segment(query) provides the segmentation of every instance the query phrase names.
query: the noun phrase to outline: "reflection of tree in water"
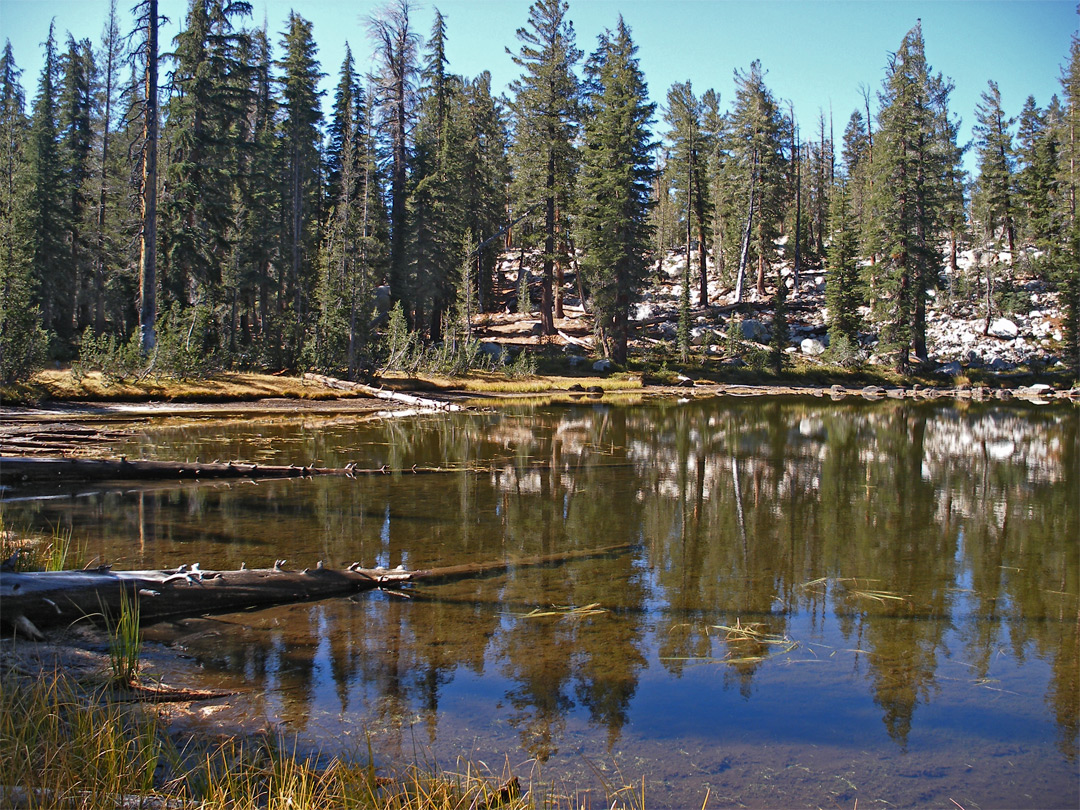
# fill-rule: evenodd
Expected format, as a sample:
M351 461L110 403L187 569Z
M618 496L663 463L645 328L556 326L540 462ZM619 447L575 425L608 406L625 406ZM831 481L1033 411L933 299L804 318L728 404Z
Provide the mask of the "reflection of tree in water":
M645 503L650 536L660 539L649 554L668 606L659 623L660 655L669 671L679 674L689 659L738 660L725 671L725 682L735 684L747 697L762 656L749 653L753 643L725 644L709 626L744 621L765 622L771 634L784 635L783 593L792 586L795 545L792 534L803 521L801 483L789 474L784 454L791 452L780 410L774 405L748 415L722 410L687 409L672 413L664 431L656 434L671 439L668 445L657 447L657 469L668 472L666 476L654 472L644 483L651 491ZM788 497L787 515L766 505L780 502L781 493Z
M652 623L666 670L678 677L688 658L754 659L748 644L731 644L709 626L754 621L778 636L787 633L789 613L806 612L819 624L834 622L859 655L890 734L903 745L919 706L932 698L946 633L958 633L975 678L994 678L995 651L1007 644L1016 660L1045 659L1053 676L1046 698L1057 720L1061 750L1076 758L1080 688L1077 592L1080 588L1080 456L1077 412L891 402L839 405L818 400L716 401L632 408L586 407L521 414L477 414L335 429L332 440L302 429L284 447L327 455L327 463L444 464L474 471L432 476L395 475L362 480L319 480L141 493L143 559L221 560L266 565L287 537L292 565L405 562L412 568L636 541L642 554L432 589L430 605L361 597L345 610L306 606L280 628L254 623L199 652L209 664L245 674L269 710L279 704L301 726L322 680L330 680L342 712L372 706L377 721L389 725L422 716L432 733L440 696L458 666L482 673L489 654L515 683L506 698L524 738L541 754L557 750L565 712L581 707L616 740L639 682L645 621ZM130 536L130 496L112 493L63 504L45 500L18 507L26 524L93 526L100 535ZM501 618L501 611L597 602L614 613L576 621ZM760 661L725 666L724 685L750 695ZM860 595L876 590L903 596L903 600ZM280 451L278 461L310 462ZM208 458L206 448L194 442L188 450Z
M500 594L506 604L535 607L600 605L611 612L583 618L516 619L500 634L498 645L504 673L518 685L506 694L513 711L509 722L520 731L524 747L541 762L556 752L566 714L576 706L570 691L589 712L591 722L607 729L612 746L626 721L629 704L637 686L637 673L646 661L639 648L643 631L641 581L629 554L612 559L513 576ZM508 544L523 551L595 547L637 540L640 522L632 499L623 504L611 487L625 485L623 476L612 478L609 467L625 462L625 411L602 409L595 420L581 423L566 419L555 433L539 432L535 452L545 465L505 479Z

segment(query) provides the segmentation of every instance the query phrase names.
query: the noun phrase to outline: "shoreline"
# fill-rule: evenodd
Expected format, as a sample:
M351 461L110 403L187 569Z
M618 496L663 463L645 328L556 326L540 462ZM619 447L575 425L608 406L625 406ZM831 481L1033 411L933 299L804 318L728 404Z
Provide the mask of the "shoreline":
M397 385L378 390L378 396L348 388L350 384L340 381L344 388L304 383L317 389L317 396L285 396L218 398L207 400L165 400L149 395L144 398L55 399L35 405L0 405L0 456L17 457L97 457L106 452L110 442L120 440L150 420L165 419L196 421L274 419L308 416L330 419L345 417L380 419L453 410L480 410L524 404L534 405L615 402L626 404L661 399L810 397L815 399L875 401L887 400L918 402L947 401L963 403L1015 402L1041 406L1067 403L1080 406L1080 387L1056 388L1045 382L1008 388L966 383L945 388L914 382L906 385L872 384L867 385L703 382L684 380L682 385L653 385L601 378L583 378L567 385L567 378L540 376L531 390L520 392L470 390L461 383L432 390L428 385Z

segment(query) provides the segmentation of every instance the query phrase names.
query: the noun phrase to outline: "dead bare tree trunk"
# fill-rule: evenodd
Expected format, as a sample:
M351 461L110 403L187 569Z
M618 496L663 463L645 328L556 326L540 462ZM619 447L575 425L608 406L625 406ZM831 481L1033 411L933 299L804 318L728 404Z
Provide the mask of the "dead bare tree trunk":
M140 196L142 221L140 248L139 294L140 298L140 338L143 355L149 356L156 344L156 255L158 110L158 0L146 0L145 23L146 29L145 60L145 86L143 168L142 188Z
M755 186L752 181L748 211L742 242L735 291L735 300L737 304L742 302L743 286L749 258L749 249L755 205Z

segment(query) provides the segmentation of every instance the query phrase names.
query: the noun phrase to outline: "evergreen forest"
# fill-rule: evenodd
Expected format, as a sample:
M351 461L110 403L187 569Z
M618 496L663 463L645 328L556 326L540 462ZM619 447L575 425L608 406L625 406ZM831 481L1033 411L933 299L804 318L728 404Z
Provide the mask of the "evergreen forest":
M535 0L507 52L520 73L505 93L492 87L491 75L459 76L445 54L451 28L437 10L430 31L417 31L409 0L394 0L364 20L341 65L320 65L311 24L294 11L277 31L256 25L244 0L192 0L176 39L161 42L158 0L119 10L114 0L100 42L64 35L61 20L46 32L42 73L25 77L7 44L0 56L0 372L3 382L21 381L50 362L194 376L224 369L315 370L353 380L428 356L458 371L491 360L479 350L471 328L486 313L535 312L539 339L556 334L568 288L592 317L597 353L625 366L632 348L639 302L674 251L681 255L679 326L670 353L687 358L691 313L725 302L771 302L773 366L783 369L787 301L810 272L824 276L830 351L838 362L860 362L869 335L880 363L905 374L927 361L928 297L945 297L983 312L988 327L1019 278L1039 279L1056 295L1063 326L1057 357L1075 376L1080 370L1080 223L1076 218L1080 167L1080 38L1062 58L1059 93L1041 107L1033 99L1003 99L991 76L976 111L950 108L951 81L933 70L919 23L884 58L884 79L844 121L818 114L809 121L771 91L759 61L739 68L721 90L678 83L651 96L630 28L618 17L590 50L578 41L565 0ZM957 257L973 247L988 258L959 274ZM972 143L959 142L960 112L977 122ZM974 177L963 168L967 150L974 155Z

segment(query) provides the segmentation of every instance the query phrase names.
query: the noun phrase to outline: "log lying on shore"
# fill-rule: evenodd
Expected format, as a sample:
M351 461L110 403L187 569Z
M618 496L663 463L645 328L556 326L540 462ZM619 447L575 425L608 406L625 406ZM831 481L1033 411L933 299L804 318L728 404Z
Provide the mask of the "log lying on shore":
M365 469L350 465L340 468L287 465L264 465L234 462L195 463L117 459L100 459L0 456L0 483L5 484L45 481L99 481L103 480L226 479L294 478L322 475L354 477L364 475L390 474L394 471L387 467ZM415 467L399 471L412 474L447 472L445 468Z
M361 383L339 379L315 373L308 372L303 375L303 379L332 388L361 393L374 398L406 404L426 410L455 411L461 411L465 409L461 406L452 402L426 397L422 397L379 388Z
M498 575L517 568L556 565L571 561L626 553L632 545L620 545L561 553L413 571L360 568L357 564L344 569L317 568L298 570L284 569L283 562L270 569L243 569L231 571L202 571L197 564L168 570L114 571L105 569L53 572L0 572L0 623L31 638L43 639L42 628L70 624L85 618L118 618L124 598L137 597L141 623L150 623L163 619L224 613L351 594L372 589L399 589L414 582L436 584L464 579Z

